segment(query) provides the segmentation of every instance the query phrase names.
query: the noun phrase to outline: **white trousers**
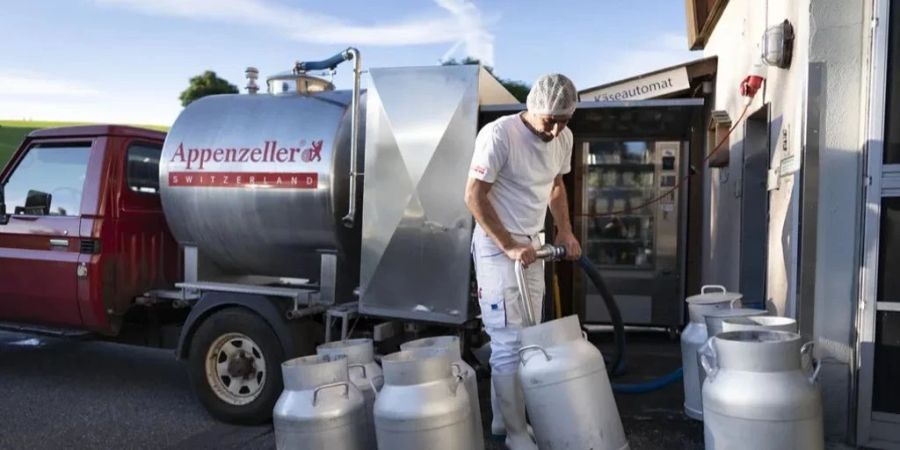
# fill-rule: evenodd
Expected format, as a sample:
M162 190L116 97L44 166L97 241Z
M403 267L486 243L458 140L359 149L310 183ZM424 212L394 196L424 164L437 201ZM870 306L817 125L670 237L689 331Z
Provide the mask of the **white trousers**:
M491 352L490 363L493 373L506 374L516 372L518 363L518 351L521 346L519 331L523 325L523 313L520 307L519 291L515 274L514 263L496 244L481 227L476 225L472 241L472 251L478 288L478 299L485 330L491 338ZM525 278L528 286L532 309L536 323L541 323L543 299L545 290L543 261L539 260L525 269ZM518 235L512 235L516 241L522 243L531 243L537 250L542 244L537 235L529 237Z

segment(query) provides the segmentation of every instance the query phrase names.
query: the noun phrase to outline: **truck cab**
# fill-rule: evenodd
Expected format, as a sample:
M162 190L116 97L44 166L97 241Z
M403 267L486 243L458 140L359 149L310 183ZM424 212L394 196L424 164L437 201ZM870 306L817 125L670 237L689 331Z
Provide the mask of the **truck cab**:
M29 326L97 333L114 337L121 332L124 318L138 296L151 289L171 286L180 272L179 249L169 231L160 203L158 166L165 133L132 127L112 125L94 125L38 130L29 134L0 174L1 197L0 224L0 321Z

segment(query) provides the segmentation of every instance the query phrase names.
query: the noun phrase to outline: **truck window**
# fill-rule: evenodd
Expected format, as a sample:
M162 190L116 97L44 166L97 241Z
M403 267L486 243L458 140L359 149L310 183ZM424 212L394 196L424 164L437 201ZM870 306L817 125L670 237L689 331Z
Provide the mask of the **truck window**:
M5 187L6 204L13 214L68 216L80 216L81 199L90 153L90 143L81 144L60 146L38 145L31 147L9 177Z
M144 143L135 143L130 146L127 152L127 179L128 187L135 192L155 194L159 192L159 161L162 149L161 146Z

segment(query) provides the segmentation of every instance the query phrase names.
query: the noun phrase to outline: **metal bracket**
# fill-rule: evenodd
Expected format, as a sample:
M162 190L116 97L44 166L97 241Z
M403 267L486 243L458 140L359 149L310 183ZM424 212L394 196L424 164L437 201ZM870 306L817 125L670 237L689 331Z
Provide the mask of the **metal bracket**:
M341 320L341 340L346 340L349 336L349 320L359 316L358 302L348 302L327 309L325 313L325 319L326 331L325 342L332 342L331 330L334 324L337 320Z

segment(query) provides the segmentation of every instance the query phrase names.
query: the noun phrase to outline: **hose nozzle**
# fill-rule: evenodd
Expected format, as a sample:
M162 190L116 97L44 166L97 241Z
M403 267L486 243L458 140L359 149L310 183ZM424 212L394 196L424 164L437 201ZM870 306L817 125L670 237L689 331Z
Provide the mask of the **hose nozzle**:
M537 258L541 259L558 260L564 258L566 255L566 251L565 247L559 246L554 246L550 244L545 244L540 248L536 250L536 254Z

